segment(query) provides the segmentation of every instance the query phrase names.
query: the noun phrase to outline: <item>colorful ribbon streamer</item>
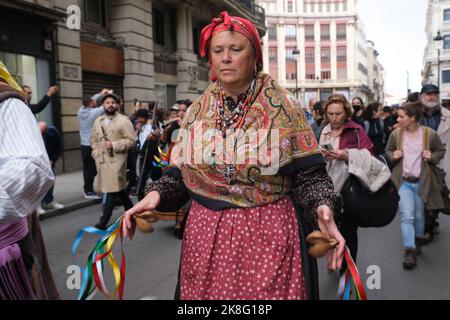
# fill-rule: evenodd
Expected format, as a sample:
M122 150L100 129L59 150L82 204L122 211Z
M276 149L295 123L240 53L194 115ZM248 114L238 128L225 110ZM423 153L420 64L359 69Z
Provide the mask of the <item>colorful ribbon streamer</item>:
M366 293L359 273L355 263L351 256L349 249L346 246L344 254L347 265L347 270L341 275L340 282L338 292L338 300L350 300L350 295L351 289L353 286L353 291L356 295L356 300L367 300Z
M123 247L123 236L122 232L123 216L120 216L117 220L111 227L104 231L91 227L86 227L79 231L72 247L72 258L74 259L75 254L83 236L86 233L94 234L99 236L95 246L89 255L87 260L87 264L84 269L80 267L80 269L83 274L83 278L78 300L84 300L91 299L95 294L97 289L109 299L115 299L117 295L121 301L123 296L125 281L126 262ZM112 294L107 289L103 278L104 265L103 260L107 257L115 279L115 289ZM121 257L120 267L112 253L112 249L116 240L120 235Z
M172 145L173 147L172 143L169 148L167 153L164 153L162 149L158 145L158 149L160 157L157 157L155 154L154 159L155 161L152 162L153 166L159 168L166 168L170 166L170 156L172 149Z

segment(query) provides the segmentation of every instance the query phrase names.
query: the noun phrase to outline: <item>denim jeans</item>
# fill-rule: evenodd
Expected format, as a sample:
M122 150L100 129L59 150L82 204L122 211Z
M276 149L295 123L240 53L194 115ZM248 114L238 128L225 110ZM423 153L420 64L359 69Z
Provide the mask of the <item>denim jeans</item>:
M100 223L106 225L109 221L112 215L114 209L115 203L116 198L119 198L125 209L128 210L132 208L133 204L128 195L126 189L113 193L103 193L103 198L102 207L103 213L100 219Z
M419 183L411 183L403 180L399 189L400 200L399 204L399 208L401 219L401 231L404 248L410 249L415 248L415 236L423 237L424 235L425 222L424 211L424 204L419 194Z

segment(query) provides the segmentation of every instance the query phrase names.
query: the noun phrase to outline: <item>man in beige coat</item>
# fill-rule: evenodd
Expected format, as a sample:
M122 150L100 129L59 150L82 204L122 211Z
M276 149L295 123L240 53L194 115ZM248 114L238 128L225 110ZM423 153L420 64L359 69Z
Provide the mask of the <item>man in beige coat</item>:
M97 118L93 126L91 139L92 155L95 160L97 169L98 188L103 194L103 214L99 222L95 227L99 229L105 230L113 212L115 200L118 197L124 206L126 211L134 206L126 191L126 171L128 150L134 146L136 138L131 122L127 117L118 113L119 107L119 98L113 94L106 94L103 99L103 106L105 110L105 114Z

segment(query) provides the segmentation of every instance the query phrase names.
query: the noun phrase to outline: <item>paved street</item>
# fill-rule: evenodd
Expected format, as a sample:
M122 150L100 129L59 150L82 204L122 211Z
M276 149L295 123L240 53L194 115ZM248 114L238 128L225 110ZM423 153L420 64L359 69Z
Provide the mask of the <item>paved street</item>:
M369 275L366 272L368 266L375 265L379 266L381 271L381 290L366 290L369 299L376 300L384 300L399 299L403 300L420 299L450 299L450 274L448 270L450 263L450 217L440 215L440 234L436 237L434 242L422 249L422 254L418 258L418 267L411 271L405 271L402 267L403 256L400 229L400 220L398 214L396 218L388 227L377 229L359 229L359 241L358 268L364 283ZM338 282L337 275L331 275L326 273L326 264L320 269L321 299L335 299Z
M159 221L155 226L155 231L150 234L142 234L138 232L132 242L127 239L124 244L127 266L127 275L125 293L125 299L138 299L151 297L155 299L172 299L176 283L181 245L181 241L173 235L173 222L167 222ZM66 273L67 267L73 264L71 253L71 248L78 230L86 226L92 226L97 222L100 215L101 205L94 205L71 213L51 218L41 222L50 262L58 288L63 299L77 299L78 290L68 290L66 284L67 280L70 275ZM86 259L93 247L95 236L86 235L79 248L76 258L79 263L84 265ZM112 291L114 283L110 273L106 274L110 276L104 280ZM117 219L122 211L117 208L114 212L113 218ZM95 299L105 299L101 294L97 294ZM116 250L115 257L120 260L120 256ZM110 270L109 265L105 268ZM117 242L116 247L120 247Z
M367 267L373 265L379 266L381 273L381 290L367 290L368 299L450 299L450 274L447 269L450 264L450 217L440 216L441 232L432 244L423 248L423 253L419 257L418 268L412 271L403 271L402 266L402 251L398 216L390 226L380 229L359 229L360 240L358 266L364 282L370 274L366 273ZM126 241L124 247L127 260L127 276L125 294L125 299L172 299L176 281L181 243L173 234L173 222L157 222L153 234L143 234L137 233L132 242ZM65 299L76 299L78 290L67 290L66 282L69 276L66 272L66 268L73 263L70 252L77 231L84 226L96 224L100 213L100 205L96 205L42 221L42 226L50 261L61 296ZM320 286L322 299L335 299L338 285L338 274L328 274L324 258L320 263ZM86 258L93 244L92 237L88 236L81 244L77 257L78 261ZM106 281L112 290L113 279L108 277ZM116 209L113 217L118 218L121 211ZM104 299L99 293L95 299Z

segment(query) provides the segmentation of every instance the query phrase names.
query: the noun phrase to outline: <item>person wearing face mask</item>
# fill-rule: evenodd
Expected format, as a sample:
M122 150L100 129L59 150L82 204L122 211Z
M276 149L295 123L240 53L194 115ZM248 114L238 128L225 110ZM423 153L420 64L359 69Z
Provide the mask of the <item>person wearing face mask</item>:
M421 125L428 127L436 131L444 145L450 146L450 111L440 106L439 92L439 88L432 84L424 84L420 94L420 100L422 104L423 112L423 116L421 120ZM425 216L425 235L430 237L431 241L437 232L438 223L437 222L438 212L434 211L428 211ZM440 161L440 166L446 173L445 179L447 186L450 186L450 148L447 146L444 158Z
M352 105L354 113L353 113L352 117L352 121L358 124L363 125L365 118L365 112L364 103L361 97L354 97L352 100Z
M103 106L105 110L105 114L100 116L95 120L92 131L91 143L92 147L92 156L95 160L98 174L98 188L103 194L103 214L99 222L94 227L105 230L113 212L115 200L118 197L124 206L126 210L131 209L133 205L126 190L127 183L126 174L128 150L134 147L136 139L132 124L128 118L118 112L120 100L116 95L110 93L104 96L103 101Z
M383 109L381 104L377 102L368 104L366 111L366 119L364 122L364 128L368 136L372 142L374 146L374 155L384 162L385 146L385 137L384 120L381 118Z

